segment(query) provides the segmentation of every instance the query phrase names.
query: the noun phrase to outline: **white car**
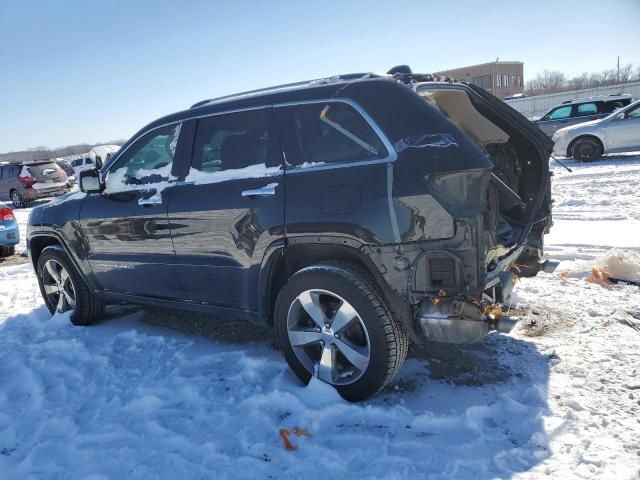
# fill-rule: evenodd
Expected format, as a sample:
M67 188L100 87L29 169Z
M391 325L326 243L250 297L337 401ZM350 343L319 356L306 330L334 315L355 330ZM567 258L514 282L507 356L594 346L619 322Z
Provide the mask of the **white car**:
M586 161L594 160L604 154L632 151L640 150L640 101L636 101L624 108L616 111L602 119L571 126L557 130L552 139L555 144L553 154L559 156L573 157L577 160Z

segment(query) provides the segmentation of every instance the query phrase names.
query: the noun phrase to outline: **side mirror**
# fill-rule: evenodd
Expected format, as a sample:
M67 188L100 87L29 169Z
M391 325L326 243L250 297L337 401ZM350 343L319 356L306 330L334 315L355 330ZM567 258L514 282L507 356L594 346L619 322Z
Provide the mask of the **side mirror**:
M94 168L84 170L79 173L79 187L82 192L89 193L101 193L104 188L104 184L102 183L100 179L98 170Z

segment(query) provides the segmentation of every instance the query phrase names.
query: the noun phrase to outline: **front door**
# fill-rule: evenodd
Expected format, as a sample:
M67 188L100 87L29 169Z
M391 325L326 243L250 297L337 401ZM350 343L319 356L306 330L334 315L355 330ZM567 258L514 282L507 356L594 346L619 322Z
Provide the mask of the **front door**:
M284 186L280 152L270 108L259 108L253 110L217 115L198 120L192 152L191 167L187 175L173 187L169 205L169 217L176 256L176 277L188 300L229 308L251 311L257 311L257 274L266 248L273 243L284 239Z
M170 177L176 155L176 147L181 125L171 125L150 132L131 145L110 168L105 175L105 189L103 193L87 194L80 211L81 228L89 250L88 259L97 285L104 290L135 295L175 298L181 297L173 271L174 254L167 214L168 197L171 189Z
M640 104L633 109L627 111L623 118L615 118L609 121L606 130L606 135L608 147L608 151L612 152L617 151L627 151L636 149L640 149Z

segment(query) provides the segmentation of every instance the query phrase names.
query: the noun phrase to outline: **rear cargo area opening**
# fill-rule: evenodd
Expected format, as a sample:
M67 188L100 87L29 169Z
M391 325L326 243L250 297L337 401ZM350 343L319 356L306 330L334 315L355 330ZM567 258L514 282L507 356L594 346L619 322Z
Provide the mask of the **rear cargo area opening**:
M461 130L492 162L494 166L486 196L486 206L484 218L484 243L487 247L486 258L487 272L503 270L506 266L499 264L509 257L508 265L512 263L510 256L520 248L530 248L523 241L526 237L535 197L539 195L541 180L540 156L529 140L488 107L483 107L482 101L473 101L465 89L445 88L439 89L435 86L418 92L429 104L436 108Z

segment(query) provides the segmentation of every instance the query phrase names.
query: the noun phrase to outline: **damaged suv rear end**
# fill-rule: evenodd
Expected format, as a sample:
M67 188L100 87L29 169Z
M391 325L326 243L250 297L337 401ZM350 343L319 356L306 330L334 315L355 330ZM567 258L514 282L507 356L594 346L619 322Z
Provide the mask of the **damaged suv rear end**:
M554 269L542 260L544 234L551 228L549 160L552 144L545 134L504 103L475 86L452 82L435 82L429 75L397 74L352 74L247 92L202 102L143 127L102 169L81 172L78 193L33 210L28 233L29 251L49 311L70 311L70 321L84 326L97 319L105 303L126 301L205 311L273 326L287 363L301 380L308 382L314 376L332 385L348 400L366 399L389 383L404 361L410 342L471 343L493 330L509 331L516 322L503 314L516 278Z
M545 135L533 128L524 117L485 91L472 85L453 82L436 82L426 75L401 74L394 77L409 88L389 89L380 108L394 114L384 116L371 112L394 147L398 159L389 166L391 203L390 210L394 240L387 245L371 245L366 248L367 255L375 262L397 299L397 310L404 310L405 323L414 342L433 341L456 343L469 343L479 340L491 330L510 331L517 321L502 314L501 305L508 304L513 286L518 278L533 276L542 270L552 272L555 266L554 262L543 262L543 238L551 226L550 174L547 163L553 146Z

